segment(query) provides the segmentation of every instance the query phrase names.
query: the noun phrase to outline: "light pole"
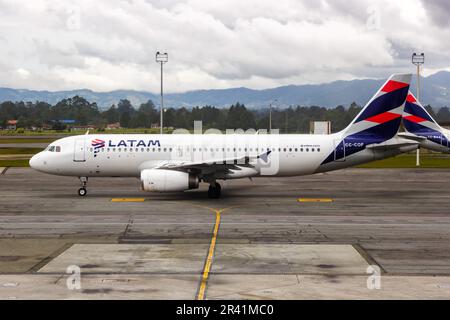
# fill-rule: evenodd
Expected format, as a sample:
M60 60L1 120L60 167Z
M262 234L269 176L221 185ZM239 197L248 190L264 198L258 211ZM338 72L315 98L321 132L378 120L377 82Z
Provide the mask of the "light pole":
M161 97L160 116L160 134L163 134L163 120L164 106L163 101L164 103L163 96L163 64L167 62L168 62L168 54L166 53L160 53L159 51L157 52L156 53L156 62L159 63L160 63L161 69Z
M413 52L412 57L412 62L417 68L417 87L416 92L417 100L420 101L420 66L423 65L425 60L424 53L418 54ZM416 166L420 166L420 147L418 147L416 153Z
M271 132L272 126L272 104L278 101L276 100L278 99L274 99L273 102L272 100L269 106L269 132Z

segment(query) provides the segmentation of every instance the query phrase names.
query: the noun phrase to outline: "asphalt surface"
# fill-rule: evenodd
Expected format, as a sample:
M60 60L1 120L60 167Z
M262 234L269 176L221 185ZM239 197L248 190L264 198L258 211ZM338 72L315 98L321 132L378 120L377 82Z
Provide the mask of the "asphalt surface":
M181 193L157 194L141 192L139 180L132 178L99 178L89 180L87 197L79 197L76 192L79 186L77 178L52 176L39 173L27 168L10 168L0 176L0 299L43 298L139 298L232 299L373 298L377 299L404 298L450 298L450 170L418 169L351 169L305 177L244 179L222 183L222 199L207 199L205 184L198 190ZM66 280L71 275L67 268L72 265L81 267L83 288L79 290L68 290ZM368 288L368 265L378 267L381 273L381 289Z

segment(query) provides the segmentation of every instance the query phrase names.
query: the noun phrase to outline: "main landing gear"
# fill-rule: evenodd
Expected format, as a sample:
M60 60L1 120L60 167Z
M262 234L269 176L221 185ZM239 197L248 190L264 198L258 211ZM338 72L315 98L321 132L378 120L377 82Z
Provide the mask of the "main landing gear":
M87 193L87 184L88 178L86 177L79 177L80 181L81 181L82 187L78 189L78 195L81 196L85 196Z
M208 190L208 197L212 199L216 199L220 198L221 194L221 187L219 183L215 182L213 183L211 183Z

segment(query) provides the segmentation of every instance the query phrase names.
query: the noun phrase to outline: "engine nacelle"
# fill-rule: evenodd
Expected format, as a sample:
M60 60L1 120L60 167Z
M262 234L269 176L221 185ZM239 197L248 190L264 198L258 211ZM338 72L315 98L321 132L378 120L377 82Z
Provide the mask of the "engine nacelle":
M146 169L141 172L141 178L142 188L144 191L163 192L170 192L181 191L198 188L199 184L199 180L197 176L186 172L162 169Z

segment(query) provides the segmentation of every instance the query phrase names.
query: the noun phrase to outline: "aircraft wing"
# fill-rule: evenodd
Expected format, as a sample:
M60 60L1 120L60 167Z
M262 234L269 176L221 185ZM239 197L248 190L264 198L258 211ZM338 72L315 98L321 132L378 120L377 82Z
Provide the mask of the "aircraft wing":
M206 171L210 172L215 171L225 171L231 169L237 170L241 167L253 167L256 160L261 159L265 162L268 162L268 157L271 152L270 150L260 155L254 156L248 156L236 157L217 159L213 159L205 161L199 161L195 162L189 161L172 161L160 164L156 169L162 169L179 170L183 171L191 170Z

